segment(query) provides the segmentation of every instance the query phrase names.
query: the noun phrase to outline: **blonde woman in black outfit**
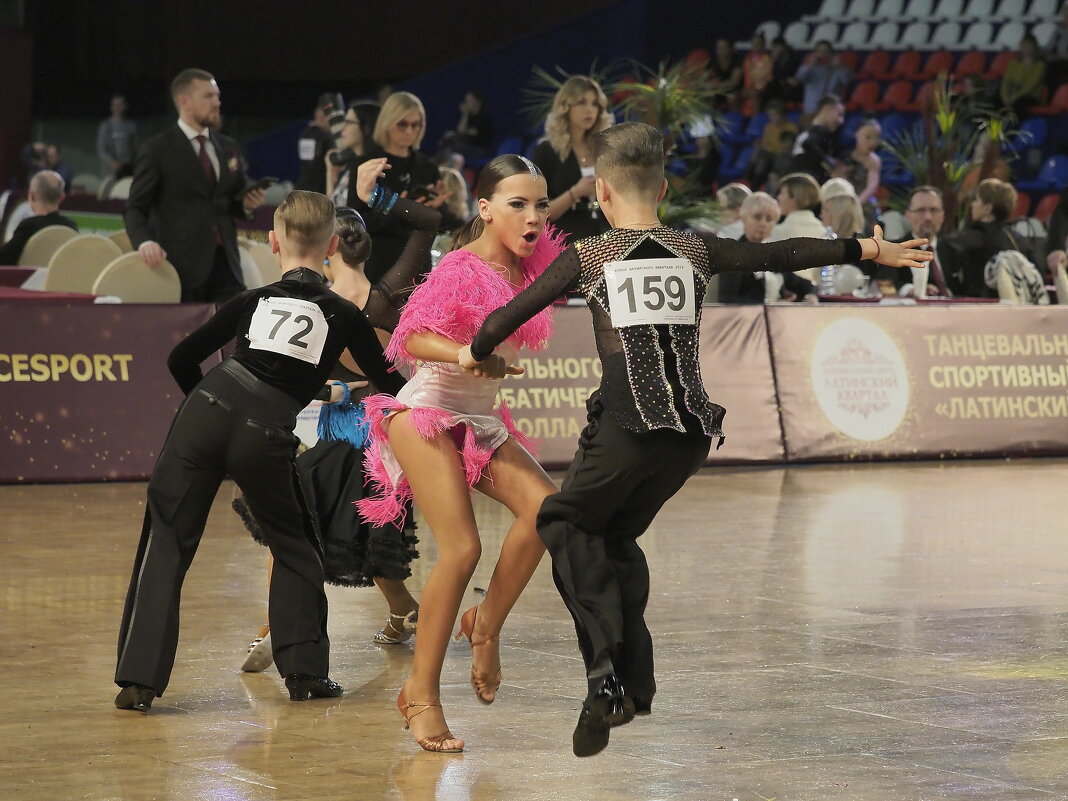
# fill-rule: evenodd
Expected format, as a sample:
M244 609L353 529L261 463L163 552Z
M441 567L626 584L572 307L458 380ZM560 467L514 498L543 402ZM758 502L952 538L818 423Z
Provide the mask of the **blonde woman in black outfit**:
M383 104L374 128L373 139L360 161L385 157L391 167L379 181L383 188L414 200L420 200L432 208L439 208L444 202L439 169L420 149L426 128L425 108L419 98L408 92L395 92L388 97ZM407 243L411 230L405 221L384 215L368 206L352 191L347 204L361 213L374 240L374 250L365 267L367 278L374 284L398 260ZM430 270L429 254L421 273Z
M598 209L594 190L593 159L589 141L591 136L611 125L613 120L607 109L607 98L598 83L589 77L576 75L568 78L557 92L547 119L545 138L534 151L532 159L546 178L550 198L549 219L557 229L567 234L569 241L598 234L608 230L608 224Z

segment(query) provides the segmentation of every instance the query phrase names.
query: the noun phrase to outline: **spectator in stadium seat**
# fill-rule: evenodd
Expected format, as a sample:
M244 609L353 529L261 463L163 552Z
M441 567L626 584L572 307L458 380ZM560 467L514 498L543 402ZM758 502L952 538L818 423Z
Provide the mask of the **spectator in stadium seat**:
M1046 80L1048 89L1051 95L1062 84L1068 81L1068 0L1061 7L1057 28L1047 50L1047 62Z
M841 159L840 149L837 140L837 132L844 120L844 106L837 95L827 95L820 100L810 126L797 137L792 153L791 171L810 174L818 184L824 183L833 175L841 175L846 171Z
M969 209L969 222L958 231L945 237L948 243L957 249L962 256L955 272L951 277L961 290L958 294L970 297L996 297L996 291L987 287L984 277L984 266L995 254L1003 250L1020 250L1017 239L1010 229L1009 222L1016 204L1017 192L1011 184L996 178L989 178L980 182Z
M796 135L797 126L785 116L785 106L782 100L770 100L766 106L767 121L753 153L746 172L746 179L750 186L758 188L763 185L772 171L776 157L784 154L789 156L792 149L792 142L786 147L781 133L789 131Z
M819 302L812 282L792 273L725 271L719 274L719 303L756 304L781 300ZM757 243L767 242L780 215L780 205L768 194L761 191L749 195L741 205L740 220L743 226L743 232L737 239Z
M72 179L72 172L70 167L63 161L62 152L60 146L55 144L48 144L46 147L46 169L50 170L59 174L64 182L64 186L69 186Z
M1000 98L1006 109L1012 111L1020 121L1024 119L1031 107L1041 102L1044 88L1046 65L1042 59L1035 37L1028 33L1022 39L1018 55L1008 66L1002 78L1000 89Z
M774 77L774 64L771 54L767 51L764 36L759 33L752 36L750 49L743 59L743 82L741 94L741 109L744 114L749 115L759 112L763 105L765 94Z
M904 212L907 229L905 239L924 238L930 242L922 248L934 253L934 258L928 264L928 275L925 293L926 297L950 296L963 293L963 287L957 280L959 258L957 251L947 237L940 236L945 219L945 214L942 192L932 185L917 185L910 190ZM890 271L879 267L876 278L884 295L896 292L903 297L916 294L911 271Z
M876 119L868 119L855 132L855 145L846 162L847 169L846 177L852 185L863 212L865 221L869 225L874 222L876 215L876 194L880 186L881 172L881 159L877 152L882 143L882 128Z
M833 52L830 42L821 39L796 73L796 80L803 86L803 108L806 115L815 115L821 107L822 99L829 95L844 96L852 80L852 70L840 64L838 53Z
M739 213L744 202L752 193L751 189L743 184L734 182L717 189L716 198L722 212L721 225L716 231L716 236L722 238L738 239L742 235L744 228Z
M137 128L134 122L126 118L127 106L125 97L119 93L111 97L110 106L111 116L100 123L97 134L96 148L103 175L119 178L132 174L137 145Z
M59 174L50 170L43 170L36 173L30 180L28 202L33 215L21 221L13 233L12 238L0 248L0 265L16 265L26 244L33 234L46 227L54 225L62 225L78 231L78 225L69 218L59 213L58 209L65 197L65 182Z
M742 62L731 41L725 38L719 38L715 44L715 55L708 65L712 85L722 96L724 105L733 106L736 102L738 93L742 84Z
M799 58L783 37L779 36L772 41L771 52L773 63L773 80L766 93L766 102L775 99L785 102L793 102L802 100L801 82L795 77L799 67Z
M820 187L810 175L802 173L793 173L783 177L778 192L778 203L784 216L782 221L775 226L768 241L779 241L796 237L825 238L832 238L827 228L817 217L820 207ZM797 273L811 281L815 281L819 270L814 268Z
M1061 191L1058 203L1049 221L1047 245L1047 266L1052 273L1058 264L1068 264L1068 186ZM1068 299L1062 300L1058 299L1058 303L1068 303Z

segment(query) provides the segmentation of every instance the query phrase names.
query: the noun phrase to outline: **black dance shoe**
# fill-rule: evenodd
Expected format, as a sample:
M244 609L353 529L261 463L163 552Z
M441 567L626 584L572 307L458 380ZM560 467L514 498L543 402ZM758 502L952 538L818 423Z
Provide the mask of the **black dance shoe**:
M304 674L290 674L285 677L285 684L289 692L292 701L305 701L311 698L334 698L341 697L344 691L340 685L326 677L317 677Z
M632 720L635 714L635 706L631 700L625 698L622 685L613 673L604 678L599 687L584 701L578 722L573 734L573 751L576 756L583 757L595 755L608 745L610 728L628 723Z
M147 714L156 695L155 689L142 685L132 684L121 689L115 699L115 708L136 711Z
M651 710L652 696L644 696L636 695L625 697L625 703L629 703L633 706L635 715L640 716L651 715Z

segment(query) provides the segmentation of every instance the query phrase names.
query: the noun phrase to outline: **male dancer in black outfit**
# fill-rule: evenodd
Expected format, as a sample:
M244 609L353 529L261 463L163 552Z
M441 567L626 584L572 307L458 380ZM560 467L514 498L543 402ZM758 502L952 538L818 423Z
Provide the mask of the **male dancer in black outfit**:
M149 483L146 516L119 635L115 682L122 688L115 706L145 712L167 687L177 645L181 586L201 538L210 507L222 480L228 475L238 483L275 559L270 589L269 614L275 661L293 700L341 696L342 688L328 678L329 648L322 556L295 475L295 416L320 390L346 347L375 385L392 394L404 384L398 373L389 372L376 334L359 308L327 289L320 265L337 247L332 203L323 195L294 190L278 207L269 239L285 274L279 282L237 295L172 351L167 365L187 396L175 419ZM236 337L235 353L202 378L199 363Z
M603 369L602 385L588 402L588 422L560 492L545 499L538 517L538 531L552 558L554 581L574 619L589 687L572 741L576 756L595 755L609 743L609 729L650 711L655 688L652 640L643 618L649 592L648 565L637 542L659 510L704 463L713 439L722 439L721 423L726 410L708 400L700 372L699 341L701 302L710 276L724 270L788 272L869 258L895 267L917 266L931 256L915 249L926 240L895 244L884 241L877 226L875 239L793 239L764 245L716 238L706 241L661 225L655 208L665 192L663 138L655 128L642 123L623 123L596 134L590 142L596 159L596 197L613 231L572 244L527 290L489 316L469 347L460 351L460 366L472 373L520 325L565 292L580 291L588 301Z

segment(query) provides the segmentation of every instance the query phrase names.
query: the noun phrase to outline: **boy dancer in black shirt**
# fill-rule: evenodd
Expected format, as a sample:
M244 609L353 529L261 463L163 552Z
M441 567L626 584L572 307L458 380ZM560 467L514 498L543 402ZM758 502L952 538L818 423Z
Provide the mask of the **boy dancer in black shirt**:
M708 400L700 373L698 349L701 303L710 276L724 270L791 272L816 266L870 259L895 267L917 266L931 256L915 249L924 239L898 244L883 241L879 227L873 240L793 239L764 245L714 238L707 242L661 225L655 208L665 192L663 138L657 129L642 123L622 123L590 138L596 161L597 201L614 230L571 245L526 291L488 317L471 345L460 351L460 366L476 374L487 370L481 362L520 325L565 292L580 291L588 301L603 371L602 385L588 403L588 422L560 492L545 499L538 517L538 531L552 558L554 581L574 619L589 688L573 738L574 754L589 757L607 746L610 727L629 722L635 714L649 713L655 688L652 641L643 617L649 591L649 569L637 541L660 509L704 463L713 439L722 439L721 423L726 410Z
M387 392L398 392L404 381L389 370L376 335L359 308L327 289L321 264L337 247L332 203L322 194L294 190L277 209L269 239L285 274L279 282L237 295L172 351L167 365L187 397L177 415L149 482L146 515L121 626L115 682L122 688L115 701L117 708L146 712L167 687L177 646L181 586L201 538L210 507L222 480L228 475L239 485L276 560L270 588L269 614L276 663L293 700L341 696L342 688L328 678L329 643L322 557L295 475L295 416L322 388L343 349L348 348L368 377ZM236 337L235 353L202 378L199 363Z

